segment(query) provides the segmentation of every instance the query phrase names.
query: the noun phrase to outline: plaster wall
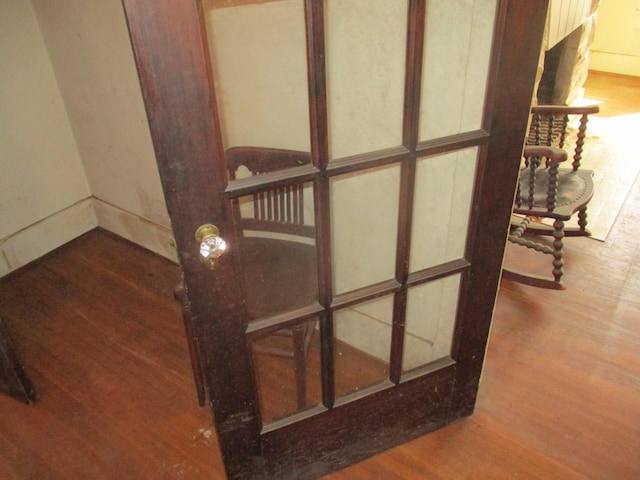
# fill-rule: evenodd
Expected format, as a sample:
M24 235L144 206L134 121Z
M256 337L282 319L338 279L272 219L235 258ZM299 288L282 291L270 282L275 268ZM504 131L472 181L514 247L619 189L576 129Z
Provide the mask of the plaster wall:
M97 222L91 204L90 191L61 94L32 5L28 0L0 2L0 148L0 263L0 277L52 250L96 226Z
M635 76L640 76L640 0L603 0L599 8L594 41L591 46L590 69L600 71Z
M32 0L44 40L57 80L92 196L92 203L99 225L119 235L160 254L175 259L175 254L170 244L171 235L170 224L164 200L127 30L123 8L120 0Z

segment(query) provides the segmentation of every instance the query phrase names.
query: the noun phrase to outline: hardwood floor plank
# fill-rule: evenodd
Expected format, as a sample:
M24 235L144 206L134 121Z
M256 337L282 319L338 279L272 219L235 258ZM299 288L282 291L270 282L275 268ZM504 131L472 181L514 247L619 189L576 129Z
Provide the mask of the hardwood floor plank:
M567 479L582 478L580 475L552 459L533 452L526 446L518 443L468 419L464 419L445 428L411 442L402 447L391 450L362 463L325 477L327 479L401 479L505 479L523 478L530 479Z
M22 446L3 462L24 465L5 478L110 478L177 478L185 472L193 478L210 475L221 463L215 461L217 445L201 434L212 430L209 412L197 407L178 307L172 299L170 285L177 283L178 268L168 262L158 268L156 257L100 232L96 232L14 277L1 288L3 309L8 308L10 318L41 398L33 410L23 410L14 415L4 414L17 411L12 399L0 398L2 431L16 432L11 441ZM164 270L171 272L171 280L156 280ZM127 258L108 258L107 251L115 251ZM33 461L40 452L45 452L44 461ZM152 275L140 270L140 266L148 268ZM35 471L21 470L33 464Z

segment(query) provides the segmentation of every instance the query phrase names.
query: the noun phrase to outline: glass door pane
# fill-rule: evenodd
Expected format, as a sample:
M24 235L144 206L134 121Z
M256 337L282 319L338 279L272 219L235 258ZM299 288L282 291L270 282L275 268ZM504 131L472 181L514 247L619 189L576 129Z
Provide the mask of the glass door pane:
M248 342L252 356L255 377L259 396L260 410L263 423L272 422L317 405L321 403L321 377L320 344L316 318L295 323L291 326L261 335L252 336Z
M450 355L453 334L457 310L460 275L458 274L410 288L408 293L403 361L403 368L404 372L423 366Z
M453 2L449 0L427 0L423 72L420 118L419 141L425 141L480 129L484 105L496 7L496 0L466 0Z
M413 227L411 241L410 272L414 272L464 257L469 219L477 161L477 148L471 148L443 155L422 158L417 161L413 218Z
M330 159L336 159L402 145L402 126L404 91L407 10L407 0L325 0L325 23L329 140Z
M340 294L380 282L393 279L395 275L398 211L400 192L400 167L395 165L332 177L330 185L332 232L332 259L334 292Z
M334 315L336 396L339 397L359 391L369 386L388 380L393 310L393 296L386 296L381 298L362 303L336 311Z
M307 71L304 4L303 0L285 0L261 2L247 2L239 0L202 0L213 74L215 82L220 124L225 152L235 147L252 147L284 149L305 152L310 151Z

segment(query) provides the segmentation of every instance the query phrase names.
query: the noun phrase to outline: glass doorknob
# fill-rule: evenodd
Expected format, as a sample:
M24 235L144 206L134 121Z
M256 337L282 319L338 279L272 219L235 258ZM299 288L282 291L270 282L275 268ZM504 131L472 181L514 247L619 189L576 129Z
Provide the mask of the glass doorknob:
M195 236L197 242L199 242L201 259L205 266L210 269L214 269L218 258L222 256L225 252L227 247L226 243L222 237L220 237L218 228L214 225L210 224L204 224L197 229Z

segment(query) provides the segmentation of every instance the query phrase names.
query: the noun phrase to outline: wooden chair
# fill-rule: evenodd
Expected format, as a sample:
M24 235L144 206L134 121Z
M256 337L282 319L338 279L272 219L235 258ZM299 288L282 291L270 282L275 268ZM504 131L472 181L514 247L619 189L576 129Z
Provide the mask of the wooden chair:
M252 318L258 318L305 306L317 300L317 286L315 236L315 227L305 223L304 196L304 185L295 184L262 191L251 195L251 214L243 214L239 200L234 204L236 224L240 226L238 233L242 250L244 279L249 313ZM256 353L292 359L295 373L297 402L298 408L306 407L306 360L317 322L313 319L302 324L280 330L272 335L288 338L289 347L278 342L254 341L251 349ZM233 147L226 152L227 163L231 179L235 179L243 166L252 176L272 173L309 164L311 160L310 153L290 150L252 147ZM277 238L278 233L284 237Z
M304 189L302 185L289 185L259 192L252 196L252 215L243 217L239 201L234 202L234 210L242 259L242 263L248 310L252 320L307 305L315 301L317 296L316 278L315 227L305 223L304 204ZM283 170L311 163L309 152L253 147L233 147L226 152L230 179L235 180L239 171L244 166L251 175L259 175ZM272 335L290 339L290 348L255 342L252 346L253 352L292 359L295 373L297 406L301 408L306 407L306 360L317 322L313 319L300 325L279 330ZM181 283L174 289L174 296L181 303L183 317L199 404L203 406L207 400L200 362L194 337L190 304L184 287ZM276 239L260 235L265 233L276 234ZM277 238L277 234L284 234L286 239ZM306 243L296 239L310 239Z
M552 276L548 277L533 275L507 268L503 269L505 277L525 284L544 288L563 289L563 240L565 236L590 236L587 226L587 206L594 192L593 171L580 168L589 114L598 113L598 107L537 106L532 108L532 115L529 133L523 155L524 161L519 176L511 223L510 242L553 257ZM579 123L574 132L570 131L570 118L578 115ZM568 227L564 224L575 215L579 218L577 227ZM559 168L568 158L568 150L572 156L571 168ZM551 244L542 240L541 235L553 236Z
M261 192L253 195L253 216L249 217L243 216L236 209L236 216L241 225L243 230L247 230L279 233L315 239L315 226L305 224L303 185L291 185ZM231 179L235 180L241 167L245 167L251 175L258 175L277 172L304 165L310 164L311 160L310 153L299 151L269 148L253 147L233 147L226 152L227 164Z

